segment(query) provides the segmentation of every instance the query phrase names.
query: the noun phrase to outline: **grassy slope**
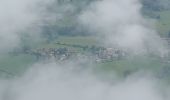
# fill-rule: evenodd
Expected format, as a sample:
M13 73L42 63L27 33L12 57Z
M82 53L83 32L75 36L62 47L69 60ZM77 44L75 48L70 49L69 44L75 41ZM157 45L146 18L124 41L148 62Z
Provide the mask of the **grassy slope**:
M160 18L157 22L157 29L159 33L163 36L168 36L168 34L170 31L170 11L160 11L162 12L157 12L157 15L160 15Z
M101 63L97 63L96 66L99 68L97 69L103 70L106 72L110 72L117 71L115 72L119 74L117 75L124 75L124 72L130 72L135 71L139 69L155 72L159 72L159 71L163 65L164 66L166 65L159 61L159 59L152 57L147 57L143 56L139 57L133 57L126 59L117 61ZM34 56L21 54L22 55L13 56L15 55L10 55L3 57L0 58L0 70L4 70L9 72L10 73L16 74L21 73L31 66L36 60L35 60ZM60 41L60 42L68 44L72 44L87 45L95 45L97 42L92 38L94 37L82 37L78 36L80 37L62 37L56 40L56 41ZM36 48L40 48L44 47L47 48L51 47L55 48L56 47L62 47L62 46L55 44L55 40L53 43L47 43L42 45ZM82 52L83 51L78 48L73 48L74 50ZM1 74L1 73L5 73L0 71L0 76Z
M89 36L61 36L59 37L54 41L50 43L43 43L43 44L38 46L37 48L61 48L65 47L78 52L83 52L83 49L82 48L78 48L77 46L77 48L69 46L66 46L57 44L55 43L60 42L62 44L74 45L87 46L92 47L90 46L96 45L94 46L100 45L96 42L98 41L95 39L97 37Z
M9 72L9 74L14 75L18 75L26 70L35 60L36 59L32 56L21 54L23 55L17 55L13 56L15 55L11 55L5 56L0 58L0 74L6 74L6 76ZM5 70L6 72L4 72ZM7 71L8 73L6 73Z
M141 58L133 58L126 60L116 61L103 63L99 63L96 65L100 67L104 70L110 71L115 70L119 73L121 73L128 70L147 69L154 71L159 71L162 66L168 66L163 64L159 61L159 60L151 58L143 58L139 57ZM0 57L0 69L8 71L8 72L16 74L23 71L24 70L30 65L35 62L35 58L33 56L25 55L20 55L16 56L10 56ZM59 42L67 44L79 45L86 46L86 45L90 46L94 45L98 45L96 40L95 37L78 36L74 37L75 36L70 37L66 37L62 36L63 37L60 37L55 41L51 43L43 43L43 44L36 47L37 48L46 48L53 47L51 48L60 47L66 47L64 46L63 46L55 44L55 42ZM164 11L160 12L157 12L157 15L160 15L160 20L157 21L157 29L162 36L167 36L167 34L170 30L170 11ZM75 48L71 48L78 51L82 51L81 49ZM2 73L1 71L0 74Z
M123 75L124 73L125 72L131 72L140 70L141 72L141 70L145 71L149 71L155 73L159 73L162 67L165 66L166 66L166 64L161 62L160 60L155 58L149 57L132 57L134 58L130 58L123 60L115 61L111 62L99 63L98 66L100 66L101 69L107 71L114 71L114 70L118 73L116 74Z
M24 71L32 65L30 64L33 64L36 60L34 56L24 54L20 54L18 55L9 55L1 56L0 59L0 77L3 74L7 74L6 72L9 72L10 75L10 73L16 75L23 72ZM66 47L68 46L64 46L58 45L55 43L59 41L62 43L70 44L83 45L83 46L87 45L92 46L90 45L95 45L96 43L93 37L84 37L78 36L80 37L61 37L59 38L55 41L51 43L44 43L40 45L39 44L36 48L35 46L34 49L41 48L55 48ZM82 52L82 49L80 48L76 48L68 47L70 48L76 51L78 51ZM3 71L7 71L5 72Z

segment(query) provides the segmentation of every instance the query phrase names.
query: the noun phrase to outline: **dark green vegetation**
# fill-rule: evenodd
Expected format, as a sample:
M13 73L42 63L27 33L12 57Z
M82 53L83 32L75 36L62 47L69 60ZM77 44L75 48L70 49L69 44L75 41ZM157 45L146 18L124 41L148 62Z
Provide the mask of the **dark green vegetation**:
M18 55L9 55L1 56L0 59L0 75L4 77L4 76L7 77L15 77L23 73L24 72L26 72L24 71L35 62L35 58L32 56L24 54L20 54Z
M119 75L124 77L125 76L129 74L133 74L135 72L139 70L146 71L150 71L156 74L158 78L163 78L167 79L169 74L170 74L169 68L169 63L163 60L158 57L148 56L132 56L134 57L129 57L125 59L121 59L117 60L102 62L94 63L95 69L108 73L116 73ZM37 60L35 56L35 55L26 54L22 53L13 53L1 58L0 63L1 64L0 68L1 73L7 75L8 77L15 76L21 74L33 64L38 61ZM91 37L77 36L79 37L61 36L63 37L58 37L58 39L57 40L50 43L44 43L38 46L35 48L31 49L34 50L41 48L68 48L72 50L76 51L76 53L84 53L84 52L83 48L79 47L74 47L75 45L85 47L83 46L88 46L90 47L96 45L94 46L100 45L95 40L94 38L90 36ZM59 41L66 45L63 45L56 43ZM67 45L69 44L70 46Z
M155 26L159 34L163 37L170 37L170 1L168 0L142 0L143 6L143 7L142 11L144 15L150 18L155 20L156 22L156 26Z
M52 22L46 22L46 24L42 26L41 25L42 31L42 36L45 38L41 43L33 45L35 43L30 43L29 39L23 38L22 48L16 50L20 51L22 52L11 54L5 55L0 58L0 74L2 75L13 76L18 75L23 72L33 64L37 61L35 56L23 52L21 51L28 50L35 50L41 48L69 48L81 53L84 52L83 47L102 46L102 44L98 43L96 37L89 35L91 33L89 33L84 29L79 27L77 22L75 21L76 17L86 5L87 5L93 0L64 0L66 1L60 0L59 2L60 4L59 9L55 7L59 5L57 3L47 8L50 14L59 13L63 12L63 7L62 5L68 4L69 6L70 2L75 6L74 10L70 9L66 9L64 13L62 18ZM95 63L95 65L99 68L108 72L111 72L116 71L119 75L123 76L129 74L130 74L140 69L150 71L157 74L158 77L163 78L161 77L167 78L170 73L170 67L169 63L165 62L159 58L158 57L146 56L142 56L138 57L130 57L125 59L112 61L110 62L105 62ZM144 5L142 11L145 17L155 19L156 24L156 28L159 33L162 37L170 37L170 1L168 0L143 0L142 2ZM67 44L65 45L62 44Z

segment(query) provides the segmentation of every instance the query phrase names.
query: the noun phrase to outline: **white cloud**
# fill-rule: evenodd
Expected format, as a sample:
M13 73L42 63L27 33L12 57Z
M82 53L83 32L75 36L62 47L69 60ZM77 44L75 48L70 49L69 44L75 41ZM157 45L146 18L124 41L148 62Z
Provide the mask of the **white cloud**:
M104 43L109 44L113 46L118 46L119 48L128 49L131 53L134 52L138 54L139 53L148 52L148 49L152 51L154 53L161 53L166 51L164 47L164 43L159 36L154 30L151 26L148 20L144 19L140 11L142 6L139 0L103 0L99 1L92 2L91 5L87 7L87 9L83 11L81 15L79 16L79 20L80 24L84 25L89 31L96 33L105 37Z
M20 33L26 33L25 31L23 31L32 26L33 27L35 23L39 21L42 17L40 14L39 10L45 8L47 4L52 2L52 0L11 0L0 0L0 51L8 51L8 49L11 49L19 45L20 41ZM29 32L31 33L27 32L27 33L31 34L33 33ZM36 33L34 33L35 35L36 37ZM32 29L33 30L36 28ZM30 29L29 30L30 32Z
M162 95L163 94L159 93L159 89L153 80L154 79L146 78L135 78L129 77L123 81L119 81L112 79L112 82L108 81L103 81L99 78L98 78L93 74L88 72L82 73L81 70L78 72L75 71L75 67L74 70L68 68L73 67L78 65L74 64L70 64L58 65L54 63L50 63L46 64L42 63L44 64L39 64L35 65L33 69L30 71L23 77L17 80L13 81L8 81L8 83L4 85L0 85L6 88L0 88L2 90L0 93L0 98L3 100L5 96L7 96L12 99L21 100L75 100L144 100L142 99L149 100L164 100L162 99Z

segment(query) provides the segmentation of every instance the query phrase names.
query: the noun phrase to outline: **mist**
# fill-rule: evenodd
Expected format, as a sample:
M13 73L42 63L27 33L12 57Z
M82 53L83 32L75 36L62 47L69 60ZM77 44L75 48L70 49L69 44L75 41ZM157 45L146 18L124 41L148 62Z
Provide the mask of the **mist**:
M52 0L13 0L14 1L6 0L0 0L0 40L0 52L9 51L14 48L19 46L21 42L22 35L31 36L32 40L38 40L39 34L37 25L42 24L42 22L41 22L44 17L41 12L42 11L46 8L45 7L51 3L52 3Z
M30 65L28 69L20 76L17 76L11 79L0 79L0 99L3 100L144 100L168 100L169 91L165 89L162 89L162 84L159 84L159 80L153 75L149 75L145 72L140 73L140 75L136 72L127 76L123 78L118 77L116 72L111 73L109 78L101 72L95 73L92 68L96 68L95 64L90 64L90 60L82 62L81 58L78 60L70 60L62 63L58 63L52 60L43 62L36 61L33 65ZM162 40L153 27L149 20L144 18L140 11L142 6L139 0L101 0L97 1L93 1L87 6L79 13L77 14L76 18L78 23L89 32L96 35L96 37L102 37L98 42L107 46L118 48L120 48L132 54L154 53L154 54L163 56L167 53L166 42ZM5 52L13 49L20 46L22 42L22 36L31 36L31 41L42 39L41 34L42 31L40 27L47 23L58 22L55 20L61 19L67 11L74 10L74 6L70 4L63 5L60 9L62 11L55 11L55 13L51 13L45 8L53 4L55 2L52 0L12 0L14 1L6 0L0 0L0 52Z
M88 71L81 70L77 71L74 70L77 68L73 67L78 65L74 64L68 64L70 65L65 64L59 65L61 64L50 63L46 64L42 63L41 64L37 64L31 69L22 77L14 80L6 81L1 80L1 89L0 96L1 100L56 100L114 100L144 100L142 99L149 100L167 100L165 99L165 95L162 91L161 93L159 88L160 88L159 84L156 84L157 80L152 77L144 76L130 76L127 78L122 80L116 78L112 78L112 81L103 81L103 79Z
M89 30L92 34L95 33L102 37L103 41L100 43L104 43L106 45L112 46L114 47L121 48L128 51L129 53L140 54L151 52L160 55L167 52L166 47L166 42L161 40L160 36L158 35L153 26L150 19L148 19L144 18L141 12L142 5L140 1L141 0L125 0L127 1L121 0L100 0L102 1L97 1L93 2L80 14L79 19L80 24L81 24Z

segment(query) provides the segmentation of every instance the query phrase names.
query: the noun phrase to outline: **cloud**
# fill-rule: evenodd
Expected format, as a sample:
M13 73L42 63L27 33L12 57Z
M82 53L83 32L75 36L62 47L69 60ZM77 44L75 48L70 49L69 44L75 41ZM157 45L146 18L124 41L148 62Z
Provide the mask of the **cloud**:
M142 6L139 0L99 0L101 1L96 1L91 3L90 6L88 6L86 10L82 11L82 12L79 17L79 20L80 24L84 25L89 31L96 34L96 33L104 38L105 36L104 43L105 43L115 47L121 48L129 51L132 53L139 54L149 52L155 53L155 52L160 54L161 53L166 51L165 46L166 43L162 40L156 32L151 26L151 23L143 17L140 10L141 10Z
M62 64L50 63L39 63L34 65L29 71L25 73L22 77L9 80L0 80L0 99L3 100L69 100L134 100L163 100L162 94L159 92L159 88L155 81L147 77L147 76L143 78L139 77L135 78L129 76L127 79L118 80L117 77L105 81L94 74L91 73L90 69L86 70L84 64L78 64L70 60L71 63ZM140 13L141 4L136 0L104 0L98 1L92 3L87 9L83 11L79 18L80 23L86 26L88 30L103 36L106 37L105 43L114 46L116 45L121 48L130 50L139 53L139 51L144 52L148 49L156 50L162 43L158 35L155 35L155 32L151 29L146 21ZM48 14L44 12L42 17L38 14L43 12L45 6L51 3L51 1L31 0L15 0L11 1L7 0L5 1L1 0L0 3L0 52L17 46L20 42L20 32L24 32L24 30L33 26L38 21L45 16L45 20L53 20Z
M163 94L159 93L159 89L155 83L152 78L139 78L128 77L127 79L123 80L119 80L112 79L112 83L111 81L102 81L101 78L97 77L93 74L88 72L82 73L81 70L78 72L75 71L75 67L74 70L68 68L73 67L78 65L74 64L65 64L59 65L54 63L50 63L46 64L42 63L43 64L37 64L29 71L23 77L13 81L8 81L8 83L2 81L0 86L1 86L0 98L3 100L7 98L8 96L8 100L14 99L17 100L69 100L114 100L144 100L142 99L149 100L164 100L162 99L162 95Z
M36 25L35 24L42 19L42 17L40 13L40 10L45 9L46 5L47 5L53 1L51 0L11 0L0 0L0 51L8 51L13 48L19 45L21 36L21 33L28 34L34 34L30 32L32 31L30 30L35 30ZM35 31L34 36L38 35L37 34ZM29 28L29 32L28 33L28 28ZM25 31L26 29L27 31Z

